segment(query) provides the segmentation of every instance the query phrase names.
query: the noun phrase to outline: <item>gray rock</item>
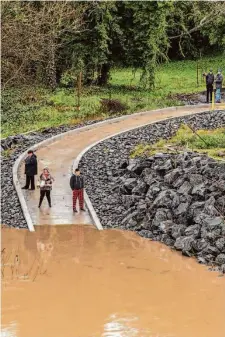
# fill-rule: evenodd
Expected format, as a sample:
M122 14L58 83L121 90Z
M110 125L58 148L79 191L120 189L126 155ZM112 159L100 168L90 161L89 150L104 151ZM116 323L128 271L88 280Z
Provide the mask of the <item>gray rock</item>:
M165 191L161 191L158 195L153 204L153 207L157 206L158 207L162 206L167 207L171 207L172 203L171 196L171 191L169 190L163 190ZM173 190L172 193L174 193Z
M159 183L155 183L151 185L148 190L146 196L146 198L151 199L155 198L158 194L163 188L163 187L164 186Z
M202 197L204 196L206 192L206 188L204 184L204 183L197 185L193 187L191 194L193 195L197 195Z
M135 205L141 198L141 196L127 195L122 195L122 202L125 206L125 207L129 208Z
M203 238L199 239L198 239L193 242L193 249L197 252L199 252L203 250L207 247L208 244L207 241Z
M203 212L211 216L219 216L220 214L217 209L216 209L214 205L215 205L215 199L212 195L205 203L204 209Z
M199 174L191 174L190 178L189 179L191 185L194 186L199 185L203 183L203 176Z
M179 193L187 195L185 194L189 194L192 189L192 188L191 184L187 181L185 181L178 190Z
M126 178L124 185L122 186L124 186L126 190L131 192L134 187L137 186L137 182L138 183L136 178L128 178L127 180Z
M225 253L225 237L222 237L218 239L215 243L216 246L220 251Z
M183 215L181 214L186 214L188 209L188 205L190 204L187 203L182 203L175 209L173 210L175 211L173 211L176 216Z
M144 168L149 167L149 162L146 162L140 161L136 159L129 159L129 165L127 166L127 170L130 171L134 172L139 175L141 174L144 169Z
M172 221L168 220L166 221L164 221L160 222L159 226L159 230L163 233L167 234L171 233L172 227L173 229L174 223Z
M141 181L138 181L137 185L132 189L132 194L140 196L145 195L148 189L148 187L145 182Z
M208 217L205 217L203 222L206 227L210 230L218 228L222 228L221 227L223 223L223 219L220 217L216 217L212 218Z
M221 272L224 274L225 274L225 264L222 264L220 267Z
M171 169L172 169L172 164L170 159L166 160L164 163L157 165L154 167L156 171L167 171Z
M129 219L126 225L126 228L130 228L129 229L133 228L137 226L137 221L135 219L131 218L132 219Z
M209 254L213 256L217 256L215 255L219 254L219 250L215 247L211 245L207 245L207 247L202 250L202 253L207 255Z
M167 184L171 184L176 180L182 175L182 170L180 168L176 168L178 169L175 169L168 173L164 176L164 180Z
M196 224L197 225L192 225L186 228L185 231L185 235L188 236L192 236L194 238L198 238L200 234L200 226Z
M176 239L174 246L177 250L181 250L186 252L190 252L191 251L193 247L194 239L191 237L180 237Z
M184 236L186 227L187 226L174 224L173 229L172 227L171 234L172 238L177 239L179 237Z
M224 253L220 253L222 254L217 255L215 262L219 265L221 265L225 264L225 254Z
M158 208L156 213L152 222L152 226L155 227L159 227L160 223L164 221L171 220L172 220L172 215L170 210L168 209L162 209Z
M207 262L205 258L201 257L197 257L198 262L202 264L206 264Z
M196 201L198 202L193 202L190 206L188 210L188 217L192 219L198 217L202 212L204 208L205 204L205 202L203 201Z

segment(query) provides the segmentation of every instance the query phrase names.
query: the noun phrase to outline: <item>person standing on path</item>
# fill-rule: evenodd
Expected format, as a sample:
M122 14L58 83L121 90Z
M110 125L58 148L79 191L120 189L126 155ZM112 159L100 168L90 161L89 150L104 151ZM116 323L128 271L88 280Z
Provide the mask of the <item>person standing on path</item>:
M25 160L25 169L26 179L26 183L24 187L21 188L24 189L29 189L29 186L31 182L31 190L35 190L35 181L34 176L37 175L37 158L33 151L29 149L27 158Z
M223 77L221 71L221 69L218 69L218 72L215 78L216 90L216 103L221 103L221 93L222 87Z
M212 101L213 86L214 80L214 75L212 70L211 68L209 72L206 76L204 73L204 75L206 78L206 99L207 103L211 103Z
M46 197L48 201L49 207L51 207L51 198L50 194L52 189L52 183L54 180L54 179L51 175L48 168L46 166L43 170L43 172L40 176L40 195L39 206L38 206L40 209L43 200L46 194Z
M72 175L70 179L70 186L73 192L73 212L77 212L76 205L77 199L79 200L79 204L80 208L81 211L85 211L84 206L84 179L82 175L81 176L80 171L78 168L75 170L75 174Z

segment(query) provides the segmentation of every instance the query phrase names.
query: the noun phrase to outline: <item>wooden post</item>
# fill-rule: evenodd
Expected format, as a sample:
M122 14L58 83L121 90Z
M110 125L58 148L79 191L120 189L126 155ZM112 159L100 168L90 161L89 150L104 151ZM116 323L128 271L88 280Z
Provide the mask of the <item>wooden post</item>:
M82 73L81 71L77 77L77 95L78 101L77 106L77 110L80 111L80 98L81 94L82 78Z
M196 68L197 72L197 88L199 85L199 69L198 60L197 62L197 70Z

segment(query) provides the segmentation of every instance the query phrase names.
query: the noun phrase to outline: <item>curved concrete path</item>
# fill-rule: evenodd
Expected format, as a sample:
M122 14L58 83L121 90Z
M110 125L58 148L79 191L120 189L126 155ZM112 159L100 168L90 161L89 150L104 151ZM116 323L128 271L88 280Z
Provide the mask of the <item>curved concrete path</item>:
M72 211L72 195L69 184L69 180L71 173L73 162L82 151L93 144L117 133L122 132L164 119L193 114L209 110L209 105L203 105L199 106L194 106L163 109L130 115L95 124L89 128L82 128L77 132L68 134L46 146L37 150L39 174L44 166L48 166L55 179L52 192L52 209L48 208L46 199L43 203L42 210L38 210L39 190L31 191L23 191L26 202L34 225L39 225L82 224L91 225L92 221L88 213L78 213L74 215ZM24 183L23 164L19 170L19 181L22 186Z

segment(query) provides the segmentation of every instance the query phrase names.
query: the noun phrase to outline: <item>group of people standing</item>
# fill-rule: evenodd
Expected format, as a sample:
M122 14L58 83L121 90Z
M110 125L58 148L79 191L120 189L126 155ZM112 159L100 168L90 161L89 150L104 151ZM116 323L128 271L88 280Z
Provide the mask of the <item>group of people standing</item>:
M84 206L84 179L79 169L77 168L70 178L70 186L72 191L73 203L73 213L77 212L76 203L77 205L77 198L79 201L79 206L81 211L85 211ZM46 196L50 208L52 206L51 201L51 194L52 186L54 179L49 170L48 167L45 167L42 172L37 183L37 187L40 188L40 196L39 203L38 207L40 208L45 196ZM32 150L29 150L27 156L25 160L25 169L26 181L25 186L21 189L27 189L31 186L30 190L35 190L35 176L38 172L38 166L37 157Z
M211 68L207 75L205 72L203 75L204 77L205 75L206 83L206 101L207 103L211 103L212 101L212 96L214 84L215 82L215 89L216 87L215 95L215 99L216 103L221 103L221 95L223 80L222 72L221 69L218 69L218 71L216 75L215 76L212 69Z

